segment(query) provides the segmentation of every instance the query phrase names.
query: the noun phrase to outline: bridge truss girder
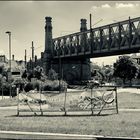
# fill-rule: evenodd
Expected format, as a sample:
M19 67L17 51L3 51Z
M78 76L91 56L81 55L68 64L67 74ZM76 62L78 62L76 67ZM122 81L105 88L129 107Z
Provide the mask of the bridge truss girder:
M139 52L140 46L140 17L132 19L131 19L111 24L89 30L82 32L80 32L64 36L53 39L53 59L62 58L66 59L70 57L71 58L76 58L74 57L81 58L81 57L92 58L99 57L117 55L126 54Z

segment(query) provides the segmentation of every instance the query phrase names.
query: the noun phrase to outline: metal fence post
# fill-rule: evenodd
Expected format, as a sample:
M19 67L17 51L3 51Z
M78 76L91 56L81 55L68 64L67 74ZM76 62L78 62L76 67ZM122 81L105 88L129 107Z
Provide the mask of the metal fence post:
M19 116L19 88L16 89L18 99L17 110L17 116Z
M2 101L3 99L3 81L2 83Z
M66 101L67 93L66 95L67 91L67 88L65 84L64 88L65 86L65 97L64 104L64 108L65 114L63 115L67 115L66 105Z
M118 114L119 113L118 110L118 105L117 92L117 87L115 87L115 96L116 108L116 113Z
M42 106L41 107L42 102L41 98L42 90L42 80L41 83L39 87L40 87L40 91L39 89L40 95L40 103L39 101L40 106L41 116L43 115Z
M93 115L93 101L92 101L92 92L94 91L92 90L93 89L93 86L91 85L91 113L92 113L91 115ZM91 83L92 84L92 83Z

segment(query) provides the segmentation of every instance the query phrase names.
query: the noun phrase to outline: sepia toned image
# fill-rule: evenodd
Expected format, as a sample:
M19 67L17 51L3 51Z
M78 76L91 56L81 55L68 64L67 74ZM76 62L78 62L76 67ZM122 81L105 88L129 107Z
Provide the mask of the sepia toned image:
M140 1L0 1L0 139L24 140L31 139L79 139L106 140L115 139L119 140L128 139L140 139L140 11Z

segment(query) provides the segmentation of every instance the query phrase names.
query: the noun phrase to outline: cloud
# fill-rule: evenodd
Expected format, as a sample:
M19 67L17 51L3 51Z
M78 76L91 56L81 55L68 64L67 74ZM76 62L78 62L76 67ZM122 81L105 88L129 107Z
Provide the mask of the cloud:
M104 4L100 6L92 6L91 10L92 9L96 9L103 8L110 8L112 7L108 4Z
M108 4L103 4L105 5L101 5L101 8L108 8L112 7Z
M111 5L107 3L105 4L103 4L99 6L94 6L96 5L92 6L91 10L96 9L96 10L100 9L98 10L105 9L110 9L108 8L112 9L110 8L117 9L123 8L121 9L126 8L132 8L139 7L140 5L140 4L136 3L116 3L113 5Z
M135 6L139 6L139 4L134 4L130 3L126 4L122 3L116 3L115 6L115 8L119 9L120 8L134 8Z
M92 6L91 10L92 9L97 9L99 7L95 6Z
M4 51L2 50L0 50L0 55L4 55Z
M93 16L93 20L94 19L93 23L95 23L100 20L98 19L103 19L102 22L98 22L98 24L94 24L96 25L93 27L98 27L104 25L110 24L115 22L122 21L128 19L129 15L132 18L139 17L140 2L135 3L133 2L111 2L113 3L105 2L107 3L103 3L99 5L100 4L96 5L93 5L90 10L90 12Z

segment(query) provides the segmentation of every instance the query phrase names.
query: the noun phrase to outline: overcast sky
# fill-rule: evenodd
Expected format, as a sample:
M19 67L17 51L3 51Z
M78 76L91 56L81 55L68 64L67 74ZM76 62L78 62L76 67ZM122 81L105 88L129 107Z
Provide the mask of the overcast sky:
M40 55L40 51L44 51L44 46L45 42L44 40L44 36L45 16L51 16L52 18L53 34L53 38L59 36L76 32L80 30L80 18L86 18L88 23L87 25L89 29L89 14L92 13L92 23L95 27L119 21L128 19L129 15L132 18L140 16L140 2L138 1L133 2L129 1L108 1L110 2L104 1L76 1L78 2L70 1L0 1L0 54L5 54L8 58L8 35L4 33L8 30L12 32L12 54L14 54L16 59L21 60L19 59L24 59L24 50L27 49L28 59L31 57L31 41L34 41L35 51L35 55L36 53L39 59ZM99 58L94 60L100 63L108 63L112 63L116 57L112 57L107 59ZM98 23L102 19L102 21Z

